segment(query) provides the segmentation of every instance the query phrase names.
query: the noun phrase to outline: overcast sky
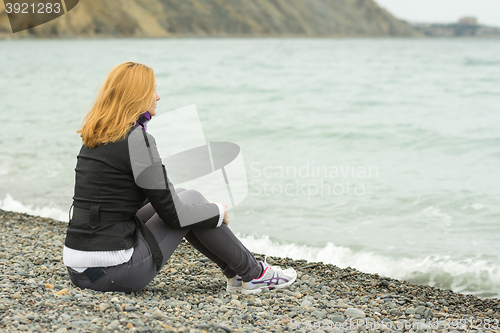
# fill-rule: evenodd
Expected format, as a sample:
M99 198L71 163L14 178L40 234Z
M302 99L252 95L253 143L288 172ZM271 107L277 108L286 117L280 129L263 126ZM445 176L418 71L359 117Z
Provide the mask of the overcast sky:
M500 0L375 0L379 5L387 10L397 17L412 22L426 22L447 23L456 22L460 17L467 16L473 16L477 18L480 24L495 26L500 27Z

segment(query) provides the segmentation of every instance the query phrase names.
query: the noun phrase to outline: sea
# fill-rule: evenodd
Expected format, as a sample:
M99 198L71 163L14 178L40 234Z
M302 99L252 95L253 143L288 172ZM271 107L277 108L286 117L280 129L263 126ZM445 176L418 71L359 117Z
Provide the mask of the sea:
M232 142L240 147L247 175L248 193L242 202L229 211L230 227L251 251L264 254L326 263L482 297L500 297L500 39L212 39L130 39L0 40L0 208L53 218L67 224L74 187L76 157L81 146L81 137L76 133L103 79L112 67L124 61L142 62L154 69L160 98L157 109L162 114L195 103L206 140L210 142Z

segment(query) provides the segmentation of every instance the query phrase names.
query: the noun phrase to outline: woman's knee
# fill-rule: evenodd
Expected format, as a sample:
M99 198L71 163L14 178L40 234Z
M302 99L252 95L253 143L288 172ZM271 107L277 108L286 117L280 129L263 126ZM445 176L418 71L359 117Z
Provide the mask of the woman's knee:
M208 203L209 201L204 197L202 193L198 191L193 189L188 189L190 190L181 191L183 192L179 193L179 198L185 203L197 204L198 203Z
M149 203L140 208L136 214L138 218L144 221L148 221L156 212L154 208L151 204L152 203Z

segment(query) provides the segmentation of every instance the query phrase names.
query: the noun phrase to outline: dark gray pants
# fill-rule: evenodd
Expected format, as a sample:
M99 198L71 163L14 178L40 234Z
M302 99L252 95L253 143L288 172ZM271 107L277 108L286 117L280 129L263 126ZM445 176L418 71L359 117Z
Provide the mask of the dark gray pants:
M163 256L163 267L184 237L199 251L219 266L226 277L230 278L238 274L242 277L244 281L249 281L261 275L261 266L248 249L244 246L224 223L218 228L201 230L188 228L172 229L159 218L150 203L143 207L137 213L141 219L147 220L146 225L154 235L161 249ZM68 267L68 273L73 283L79 287L102 291L122 291L128 293L141 290L153 280L157 273L151 251L139 230L138 243L131 258L128 262L116 266L88 269L84 273L79 273ZM207 199L199 192L194 190L187 190L179 188L175 190L181 201L188 204L208 203Z

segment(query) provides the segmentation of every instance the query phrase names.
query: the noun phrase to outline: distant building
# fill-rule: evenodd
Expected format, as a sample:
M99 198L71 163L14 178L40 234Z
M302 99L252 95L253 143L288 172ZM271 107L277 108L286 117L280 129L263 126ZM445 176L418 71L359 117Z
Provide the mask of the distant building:
M470 17L463 17L459 19L458 23L461 25L478 25L478 21L476 17L472 17L468 16Z
M429 37L496 37L496 38L500 37L500 28L486 26L478 24L478 21L476 17L462 17L455 23L448 24L440 23L416 23L412 25L416 30Z

